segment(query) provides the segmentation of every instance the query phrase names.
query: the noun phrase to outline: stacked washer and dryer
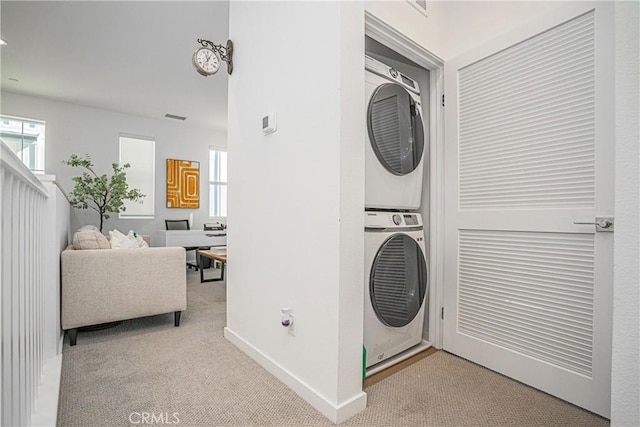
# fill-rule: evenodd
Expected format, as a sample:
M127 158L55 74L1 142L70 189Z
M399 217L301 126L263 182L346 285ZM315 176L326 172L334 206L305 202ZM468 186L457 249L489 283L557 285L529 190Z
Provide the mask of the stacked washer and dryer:
M373 58L365 56L365 81L367 138L365 158L365 280L364 337L367 377L428 347L422 341L428 285L428 276L422 216L417 211L421 206L425 144L419 86L414 80Z

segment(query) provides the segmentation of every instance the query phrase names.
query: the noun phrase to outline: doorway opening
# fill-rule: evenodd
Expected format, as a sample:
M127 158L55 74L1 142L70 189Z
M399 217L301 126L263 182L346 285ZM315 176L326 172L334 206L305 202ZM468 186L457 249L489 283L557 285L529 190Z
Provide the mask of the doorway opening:
M371 14L365 13L365 54L394 68L419 83L425 133L424 138L424 178L422 188L422 203L418 211L423 217L427 263L429 267L428 278L429 288L425 303L427 313L424 318L423 339L429 341L438 349L442 348L442 320L440 315L443 304L443 250L444 246L443 223L443 153L444 149L442 105L444 62L439 58Z

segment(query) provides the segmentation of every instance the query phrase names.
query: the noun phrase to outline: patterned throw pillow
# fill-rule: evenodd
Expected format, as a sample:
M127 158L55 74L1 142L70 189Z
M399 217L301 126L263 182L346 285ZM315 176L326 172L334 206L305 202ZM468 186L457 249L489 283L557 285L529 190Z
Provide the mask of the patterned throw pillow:
M99 229L97 226L93 225L83 225L85 226L81 226L77 231L99 231Z
M90 229L88 230L84 230L81 228L74 234L72 242L74 249L78 250L97 249L111 249L108 239L97 230Z

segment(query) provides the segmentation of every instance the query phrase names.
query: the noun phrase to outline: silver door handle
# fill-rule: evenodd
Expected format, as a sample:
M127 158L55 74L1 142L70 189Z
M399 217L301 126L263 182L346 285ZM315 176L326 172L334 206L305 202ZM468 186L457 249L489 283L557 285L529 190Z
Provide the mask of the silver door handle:
M614 224L611 221L607 220L602 220L604 221L592 222L573 222L573 224L580 225L594 225L598 226L602 228L608 228Z
M596 231L608 231L612 232L614 229L614 217L596 217L595 222L573 222L573 224L580 225L596 225Z

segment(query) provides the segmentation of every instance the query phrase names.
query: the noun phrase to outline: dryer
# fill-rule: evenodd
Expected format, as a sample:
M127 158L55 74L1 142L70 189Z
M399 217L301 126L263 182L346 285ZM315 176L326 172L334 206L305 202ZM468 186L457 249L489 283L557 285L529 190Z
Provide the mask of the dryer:
M423 227L421 215L417 213L377 212L365 212L365 270L364 344L366 351L366 368L378 364L416 345L421 343L428 287L428 276Z
M418 83L394 69L370 57L365 55L365 82L367 139L365 157L365 208L393 210L417 210L420 206L422 190L425 143L425 135Z

